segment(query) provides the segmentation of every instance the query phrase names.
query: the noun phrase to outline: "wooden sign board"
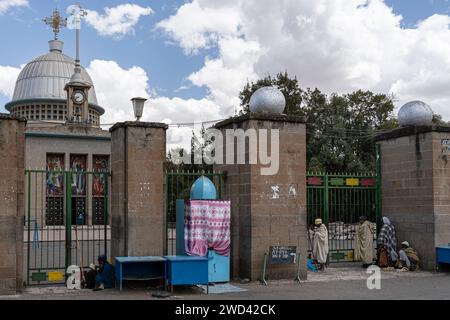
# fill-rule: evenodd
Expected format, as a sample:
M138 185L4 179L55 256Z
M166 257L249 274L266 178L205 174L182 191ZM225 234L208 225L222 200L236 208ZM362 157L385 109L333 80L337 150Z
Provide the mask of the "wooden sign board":
M269 264L295 264L296 262L297 252L297 247L295 246L270 246L269 249Z

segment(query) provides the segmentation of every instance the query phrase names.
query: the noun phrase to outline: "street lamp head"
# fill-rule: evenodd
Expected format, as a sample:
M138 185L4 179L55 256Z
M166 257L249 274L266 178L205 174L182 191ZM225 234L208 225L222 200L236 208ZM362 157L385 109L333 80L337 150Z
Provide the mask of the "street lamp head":
M146 98L136 97L131 99L133 106L134 114L136 118L136 121L139 121L143 114L143 111L144 105L147 100Z

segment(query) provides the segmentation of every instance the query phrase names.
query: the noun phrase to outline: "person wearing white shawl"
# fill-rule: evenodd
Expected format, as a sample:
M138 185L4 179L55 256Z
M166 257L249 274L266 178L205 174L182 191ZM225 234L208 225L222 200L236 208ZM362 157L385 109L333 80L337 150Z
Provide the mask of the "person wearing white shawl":
M368 221L366 217L362 216L360 218L360 224L358 225L355 233L356 235L355 260L363 262L363 267L366 268L372 264L374 256L374 246L373 246L375 230L375 224Z
M321 219L315 219L314 237L313 254L314 257L320 265L320 269L323 270L324 266L327 262L328 254L329 250L328 241L328 231L325 225L323 224Z

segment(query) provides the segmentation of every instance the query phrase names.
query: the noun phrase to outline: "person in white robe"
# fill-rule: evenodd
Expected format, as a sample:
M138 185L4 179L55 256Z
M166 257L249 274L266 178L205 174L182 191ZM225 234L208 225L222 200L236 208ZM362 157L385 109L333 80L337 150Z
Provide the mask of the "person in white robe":
M374 236L376 227L374 223L368 221L366 217L362 216L356 230L356 236L355 259L357 261L363 261L363 268L366 268L373 263L374 253Z
M327 261L329 251L328 238L328 231L325 225L323 224L321 219L315 219L314 235L313 258L318 262L320 270L323 270Z

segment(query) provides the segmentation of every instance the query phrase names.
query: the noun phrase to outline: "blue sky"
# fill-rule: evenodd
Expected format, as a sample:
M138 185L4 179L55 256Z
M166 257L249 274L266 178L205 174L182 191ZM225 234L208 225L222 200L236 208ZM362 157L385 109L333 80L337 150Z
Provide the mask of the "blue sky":
M185 84L183 79L196 69L200 68L203 62L203 56L186 56L179 47L166 44L167 39L158 31L152 31L155 23L174 13L176 9L183 1L159 0L155 1L132 1L144 7L149 6L155 11L153 15L142 17L136 27L135 35L126 36L118 40L99 36L96 30L84 24L82 31L81 56L84 65L94 59L114 60L124 67L129 67L136 65L143 67L150 74L149 85L168 96L173 96L176 89ZM35 0L30 0L30 8L23 7L5 15L0 16L0 39L10 50L0 50L0 65L18 66L48 51L47 41L52 39L53 34L50 28L41 21L42 17L50 16L56 6L61 12L75 1ZM106 5L112 7L128 2L119 0L97 1L78 1L83 7L101 12ZM75 55L74 30L63 29L60 34L60 39L64 41L64 52L72 57ZM205 94L205 89L194 88L188 92L178 92L177 95L184 97L190 96L199 97ZM7 99L4 95L0 97L0 105L4 105Z
M119 75L141 75L140 86L157 98L152 103L148 116L155 120L186 121L199 119L203 120L231 115L237 103L237 90L244 83L270 73L286 70L299 77L303 86L316 86L328 92L347 92L358 88L399 93L401 102L417 93L435 103L438 110L443 110L448 100L429 89L417 90L415 86L429 82L429 78L414 78L416 74L426 74L434 68L445 70L449 65L440 68L442 49L433 53L434 64L417 71L412 77L407 68L399 68L406 61L416 61L418 55L408 52L402 57L396 56L396 50L391 50L400 39L425 56L430 55L419 43L436 36L446 44L449 30L447 21L429 19L433 14L449 15L450 3L444 0L374 0L367 13L356 5L349 5L349 1L327 0L328 11L322 14L314 2L302 0L284 0L286 7L298 8L299 13L295 18L305 23L302 30L289 26L295 10L283 10L277 0L260 0L275 8L264 11L249 7L252 0L242 3L238 0L220 2L215 0L111 0L81 1L83 8L105 15L104 7L112 8L126 4L133 4L143 8L151 8L154 13L139 16L131 31L124 34L102 35L98 26L83 24L81 39L81 59L84 66L90 66L98 94L108 106L105 121L116 121L129 114L124 104L130 100L128 96L121 103L112 93L101 89L111 84L101 83L104 79L97 74L114 62ZM28 5L12 7L1 13L1 3L13 0L0 0L0 36L3 48L0 52L0 67L17 68L48 50L47 41L53 38L52 32L41 20L57 6L66 16L65 9L75 1L65 0L15 0L29 3ZM342 19L342 12L355 24L348 27L354 30L358 23L364 26L364 32L346 40L332 28L324 29L328 36L321 39L323 21L333 24L336 19ZM266 13L272 20L281 19L292 34L282 42L273 41L277 38L276 32L262 31ZM64 53L74 57L74 31L63 29L59 38L65 42ZM9 101L0 76L0 112L4 111L3 105ZM389 58L378 59L370 56L369 46L388 53ZM404 30L416 30L419 22L428 19L428 23L417 34L405 33ZM318 47L308 48L308 34L318 38L314 42ZM445 86L447 79L443 76L433 80L437 86ZM393 30L385 34L386 40L373 30L373 26L379 26L380 33ZM403 16L400 29L394 26L397 15ZM348 51L355 55L352 62L344 59ZM343 56L321 54L327 49ZM301 12L313 12L310 17L300 17ZM190 38L200 41L191 46L189 42ZM386 6L392 7L395 14L390 14ZM168 22L159 28L155 27L162 21ZM102 62L95 65L90 64L95 60ZM124 96L130 88L124 87ZM413 45L409 39L416 39ZM330 42L336 45L330 49Z

